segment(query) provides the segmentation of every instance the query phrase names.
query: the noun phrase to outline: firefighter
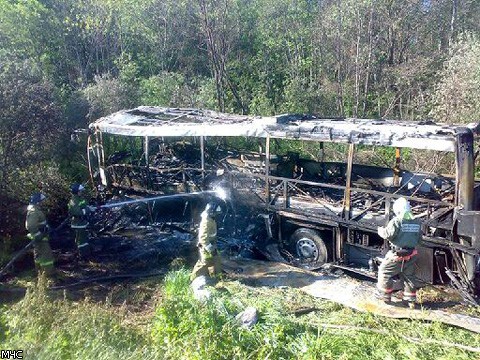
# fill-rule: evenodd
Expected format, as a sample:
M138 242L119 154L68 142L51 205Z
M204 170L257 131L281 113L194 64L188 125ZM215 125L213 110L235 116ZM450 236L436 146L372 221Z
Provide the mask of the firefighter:
M91 252L87 229L88 224L87 215L90 211L90 207L88 206L86 201L83 197L84 186L76 183L71 186L72 197L68 204L68 211L71 218L71 227L75 232L75 240L79 255L82 258L88 257Z
M202 213L198 231L198 241L197 246L199 249L199 253L200 257L193 270L191 276L192 281L200 275L215 277L221 273L221 262L220 255L217 248L217 226L215 218L216 213L221 209L214 203L208 203Z
M54 259L49 242L49 229L44 212L41 209L40 203L46 198L44 194L38 192L31 195L29 204L27 208L26 222L25 225L28 232L28 238L34 241L34 259L36 268L40 271L45 273L48 276L52 276L55 274Z
M389 222L387 226L378 228L378 234L384 239L388 240L391 244L391 248L387 253L379 268L377 287L380 297L387 303L391 301L391 295L393 291L393 281L396 276L400 276L404 286L403 300L407 302L410 308L414 308L416 299L416 279L414 274L417 257L417 247L422 238L421 224L419 220L413 218L409 202L403 197L396 200L393 205L393 210L395 217Z

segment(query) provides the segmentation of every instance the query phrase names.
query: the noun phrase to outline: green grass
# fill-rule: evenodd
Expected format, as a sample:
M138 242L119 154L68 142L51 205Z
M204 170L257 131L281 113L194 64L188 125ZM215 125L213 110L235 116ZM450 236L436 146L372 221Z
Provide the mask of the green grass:
M149 335L147 331L133 324L126 325L128 314L125 308L108 306L104 304L93 303L87 300L76 302L50 299L45 290L44 280L40 279L38 284L28 291L25 298L2 313L2 322L4 326L4 340L0 344L1 349L23 349L26 353L25 359L135 359L144 358L144 353L150 354L152 358L161 358L154 348L149 347Z
M427 343L431 339L477 347L480 343L480 335L442 324L402 320L394 320L358 312L327 301L315 299L295 289L273 289L248 287L236 281L224 281L212 288L213 296L207 303L200 303L193 298L189 285L189 271L179 270L168 274L163 284L158 284L156 300L151 302L156 311L141 313L132 313L127 306L112 305L109 301L101 303L85 300L74 302L64 299L54 300L48 296L42 279L19 303L3 309L0 318L0 349L25 349L27 359L383 359L478 359L480 354L449 346ZM255 306L259 312L259 322L250 330L240 328L235 321L235 315L248 306ZM315 309L303 316L296 316L295 311L301 308ZM415 343L400 336L421 339ZM328 324L345 327L330 328Z

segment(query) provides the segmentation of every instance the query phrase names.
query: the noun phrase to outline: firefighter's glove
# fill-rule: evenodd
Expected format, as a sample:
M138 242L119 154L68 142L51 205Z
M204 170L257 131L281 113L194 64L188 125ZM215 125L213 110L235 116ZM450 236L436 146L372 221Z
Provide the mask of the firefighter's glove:
M95 206L87 206L87 211L90 213L92 213L96 211L97 209L97 207Z
M26 236L35 243L36 243L40 242L43 238L44 237L42 233L40 231L35 234L32 234L30 233Z

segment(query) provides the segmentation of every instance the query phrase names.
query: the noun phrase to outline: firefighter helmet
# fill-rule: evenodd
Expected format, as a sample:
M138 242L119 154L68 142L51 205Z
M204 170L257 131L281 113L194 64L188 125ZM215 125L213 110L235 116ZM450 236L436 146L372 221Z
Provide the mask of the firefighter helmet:
M39 192L36 192L32 194L30 198L30 204L34 205L39 203L45 199L46 199L46 196L43 194Z
M393 205L393 209L394 213L397 217L403 217L404 214L411 211L411 207L409 201L403 197L396 199Z
M207 204L203 212L202 213L202 217L208 217L206 216L213 217L216 215L216 214L221 212L221 208L220 207L217 203L212 201Z
M73 194L78 194L79 192L84 190L85 189L83 185L81 184L76 183L72 184L70 189Z

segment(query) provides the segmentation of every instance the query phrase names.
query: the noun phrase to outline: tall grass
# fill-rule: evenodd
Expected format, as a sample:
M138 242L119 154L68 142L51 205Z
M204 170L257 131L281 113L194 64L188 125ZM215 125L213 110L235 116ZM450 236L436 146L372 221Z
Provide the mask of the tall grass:
M7 327L6 338L0 345L1 349L21 349L25 351L25 359L118 359L161 358L154 348L149 347L148 335L140 328L125 325L124 321L127 314L122 309L114 308L100 304L92 303L87 300L75 303L67 300L53 300L48 296L46 291L45 280L41 278L35 287L28 290L24 299L7 310L3 315Z
M428 339L432 337L450 342L456 341L473 346L480 344L480 336L461 330L439 324L422 323L406 320L391 320L369 314L361 314L332 303L313 299L295 290L280 290L247 288L236 282L225 283L222 291L213 289L214 295L211 300L205 303L199 303L193 298L188 286L188 273L184 271L170 273L166 280L164 299L157 309L152 335L158 348L165 354L166 358L179 359L380 359L475 359L476 354L450 347L429 344L413 343L400 337L399 335ZM259 321L252 330L243 329L235 324L234 316L248 306L255 306L260 312ZM302 317L295 317L293 310L304 306L314 307L316 311ZM354 326L355 329L332 329L323 327L324 322ZM370 332L369 328L383 333ZM359 326L365 330L358 330Z
M197 302L190 291L189 271L179 270L168 274L163 284L159 284L155 313L142 314L141 321L124 306L95 303L87 300L73 302L65 299L55 300L48 295L41 279L35 288L30 289L23 300L0 313L0 349L25 349L26 359L257 359L477 359L479 354L449 346L411 341L401 337L406 336L426 341L433 338L439 341L454 342L475 347L480 345L480 335L441 324L403 320L395 320L359 313L331 302L315 299L294 289L273 289L248 287L236 281L221 281L212 291L213 295L208 302ZM239 327L234 317L248 306L255 306L259 312L259 322L250 330ZM301 308L310 308L315 310L297 317L294 312ZM345 326L331 328L327 324Z

